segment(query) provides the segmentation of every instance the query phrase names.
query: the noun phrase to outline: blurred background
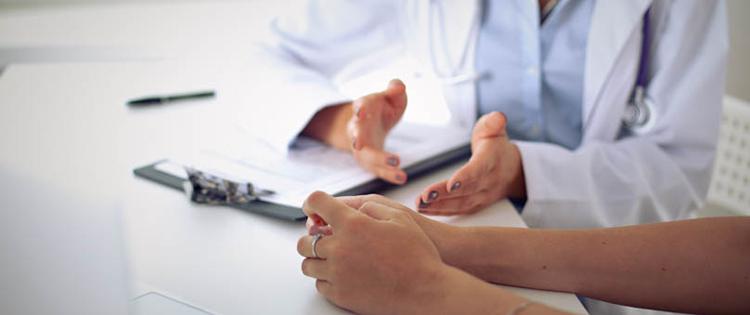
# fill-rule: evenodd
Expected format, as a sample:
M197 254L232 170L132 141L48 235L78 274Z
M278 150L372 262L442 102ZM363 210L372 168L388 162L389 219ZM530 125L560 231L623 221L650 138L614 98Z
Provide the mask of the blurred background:
M267 24L271 17L285 10L293 10L300 2L295 0L247 0L243 1L209 0L0 0L0 81L3 69L12 64L27 63L192 60L235 62L241 64L247 61L252 41L264 37ZM750 27L750 0L727 0L731 44L722 129L714 175L706 208L700 211L702 216L709 216L741 213L750 214L750 161L747 154L750 150L750 105L750 36L746 35Z

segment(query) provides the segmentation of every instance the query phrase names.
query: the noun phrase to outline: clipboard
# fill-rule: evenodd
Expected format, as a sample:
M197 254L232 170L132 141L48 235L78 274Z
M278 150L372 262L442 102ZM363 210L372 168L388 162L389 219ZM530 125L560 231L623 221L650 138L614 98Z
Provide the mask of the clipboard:
M413 164L403 169L410 178L416 178L433 170L468 157L471 153L470 145L466 144L449 150ZM230 207L245 211L284 220L301 221L307 218L300 207L293 207L269 202L261 200L255 200L249 203L241 205L233 205ZM135 176L144 179L175 189L182 192L183 188L183 184L187 179L176 176L159 170L156 166L167 160L160 160L132 170ZM396 185L378 179L374 179L363 184L355 186L335 194L335 196L344 196L374 193Z

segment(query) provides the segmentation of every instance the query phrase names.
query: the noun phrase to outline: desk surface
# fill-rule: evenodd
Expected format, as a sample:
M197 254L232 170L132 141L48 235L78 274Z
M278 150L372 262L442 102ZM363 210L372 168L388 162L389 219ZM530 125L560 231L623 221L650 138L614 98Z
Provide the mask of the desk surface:
M157 63L24 65L10 67L0 78L0 167L58 186L73 193L94 194L110 200L119 200L124 209L131 270L135 278L134 296L150 290L155 290L213 312L228 314L264 313L334 313L341 312L316 294L313 281L303 276L300 270L301 259L296 253L295 242L305 231L303 223L282 221L232 209L193 205L182 195L170 189L133 177L131 169L160 158L190 154L208 143L215 145L236 144L237 137L225 137L234 130L230 118L253 104L252 91L242 77L245 66L237 64L162 62ZM197 89L216 88L219 96L213 101L189 102L135 110L124 106L125 100L139 95ZM453 224L523 226L523 222L507 202L501 202L474 216L448 219ZM586 312L574 295L521 289L512 290L555 307L578 313ZM449 167L386 194L408 205L425 184L450 173Z

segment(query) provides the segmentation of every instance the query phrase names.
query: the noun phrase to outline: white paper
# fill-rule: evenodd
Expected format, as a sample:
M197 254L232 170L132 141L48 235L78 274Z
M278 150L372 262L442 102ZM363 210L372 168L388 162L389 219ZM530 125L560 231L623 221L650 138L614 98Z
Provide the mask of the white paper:
M273 195L262 198L266 201L296 207L300 207L307 196L316 189L332 194L338 193L373 180L375 176L361 168L350 153L337 150L312 139L300 138L289 153L285 155L260 142L249 141L249 150L241 150L243 153L234 153L210 151L201 151L197 158L187 159L173 159L155 166L161 171L185 178L184 165L191 166L197 169L232 180L250 182L257 187L274 191ZM386 151L397 153L400 157L402 169L409 166L467 144L469 140L468 132L454 128L416 125L402 123L392 131L386 143Z

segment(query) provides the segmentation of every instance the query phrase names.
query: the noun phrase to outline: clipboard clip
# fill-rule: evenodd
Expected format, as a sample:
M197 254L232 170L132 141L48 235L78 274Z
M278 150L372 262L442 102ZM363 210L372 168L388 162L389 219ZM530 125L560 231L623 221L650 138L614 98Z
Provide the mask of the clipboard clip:
M274 194L273 191L257 188L250 182L238 182L219 177L190 167L185 167L185 170L188 175L188 180L183 182L183 189L192 202L201 204L220 205L243 205L248 204L262 197Z

